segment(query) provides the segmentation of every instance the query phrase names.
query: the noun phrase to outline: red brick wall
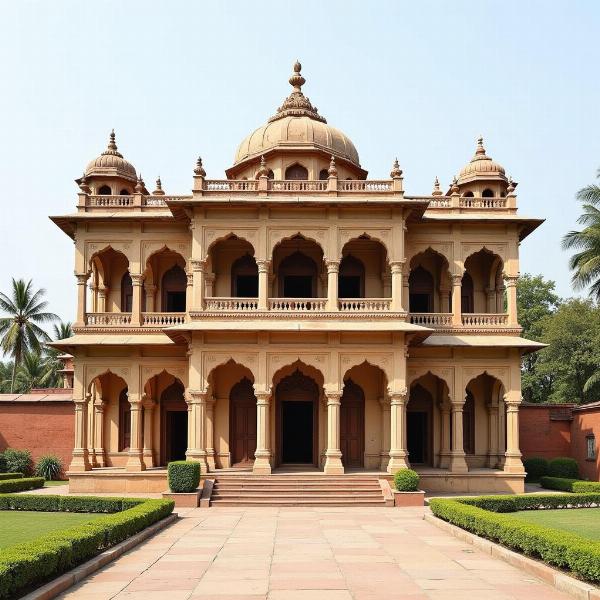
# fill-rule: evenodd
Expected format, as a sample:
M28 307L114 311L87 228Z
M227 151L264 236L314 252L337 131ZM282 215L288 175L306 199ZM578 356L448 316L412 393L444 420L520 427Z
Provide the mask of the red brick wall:
M572 433L571 456L578 461L580 469L580 476L585 479L596 481L600 481L600 459L598 450L598 446L600 442L600 407L581 411L573 411ZM586 437L591 434L595 434L596 456L595 460L587 460L587 444Z
M538 457L553 458L561 456L566 457L571 455L571 421L561 418L570 411L570 407L566 412L561 406L533 405L521 405L519 412L519 425L520 447L523 458Z
M0 403L0 452L8 447L19 449L30 449L34 461L44 454L54 454L60 457L66 470L70 463L74 440L74 404L68 401L36 402L29 401Z

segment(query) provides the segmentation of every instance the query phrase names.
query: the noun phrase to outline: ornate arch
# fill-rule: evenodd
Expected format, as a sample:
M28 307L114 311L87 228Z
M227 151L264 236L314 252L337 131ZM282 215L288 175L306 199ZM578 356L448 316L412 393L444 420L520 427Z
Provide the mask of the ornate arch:
M301 236L304 240L314 242L322 250L324 260L328 258L326 250L327 242L326 244L327 229L316 229L296 230L291 229L277 230L269 230L268 235L268 245L267 254L269 259L272 260L276 246L283 242L296 236Z
M159 242L144 242L142 245L142 258L141 263L144 267L144 272L146 272L150 267L149 261L156 255L166 251L179 255L182 259L186 269L187 265L186 255L189 246L182 242L177 242L174 244L166 244L163 242L157 241Z
M506 244L492 244L470 243L463 243L461 246L461 256L463 265L466 263L467 259L481 251L483 251L491 255L499 257L503 266L506 262L506 256L507 248Z
M131 261L130 257L128 253L132 245L128 242L112 242L107 242L109 243L99 242L87 242L85 246L85 262L86 268L90 273L91 271L92 260L110 250L111 250L124 256L127 261L127 267L129 271Z
M252 376L253 382L256 381L258 372L258 354L248 353L202 352L202 372L201 376L202 380L203 390L208 390L210 386L210 380L212 375L216 369L231 362L247 369Z
M187 364L167 365L162 364L155 364L157 365L150 364L142 365L141 370L142 390L148 384L153 377L161 375L163 373L170 375L181 382L185 389L188 387L188 369Z
M317 384L324 386L328 380L329 363L327 354L319 355L309 354L287 355L276 354L268 356L267 373L267 377L268 385L273 386L277 376L281 375L287 368L292 370L295 368L301 369L303 365L306 370L305 374L311 377L317 376Z
M413 260L420 254L426 253L429 250L442 258L445 262L449 270L452 263L453 256L452 255L452 243L417 243L409 245L411 252L407 255L406 260L407 270L410 270L410 266Z
M131 369L126 366L112 366L108 367L104 365L86 365L86 393L90 393L91 387L95 380L105 375L112 375L117 377L123 381L128 388L130 384Z
M429 374L433 375L446 383L451 394L452 392L454 384L455 372L454 368L446 366L428 365L421 365L411 366L409 365L407 369L407 387L409 388L421 378Z
M203 260L208 260L210 253L214 246L220 242L235 238L245 241L253 248L253 256L257 257L258 253L258 230L254 229L233 230L217 229L208 228L204 230L204 239L205 255Z
M466 367L462 369L462 389L465 390L470 383L479 376L484 374L489 376L500 382L504 388L505 392L510 389L510 369L507 367L487 367L483 368L479 367Z
M341 385L348 373L354 367L366 364L383 372L387 381L386 386L394 379L393 368L393 364L394 360L393 353L362 353L360 354L340 354L340 367L339 371L341 375Z
M386 252L386 261L389 263L392 259L393 248L392 247L392 229L368 229L364 230L356 229L340 229L338 233L338 243L337 254L339 259L341 260L345 246L350 242L361 238L361 236L366 236L369 240L378 242L382 245Z

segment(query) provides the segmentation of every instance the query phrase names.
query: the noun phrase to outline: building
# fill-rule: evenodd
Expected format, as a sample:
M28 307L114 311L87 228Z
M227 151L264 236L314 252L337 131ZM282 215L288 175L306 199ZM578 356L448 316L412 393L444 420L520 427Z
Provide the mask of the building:
M426 490L522 490L524 476L518 437L521 355L542 345L520 338L516 299L520 242L542 222L518 215L515 184L487 154L480 138L473 156L445 194L437 180L430 196L405 196L402 171L395 160L388 180L369 180L354 145L345 134L329 125L301 90L305 80L297 63L289 80L293 90L271 118L242 141L224 180L208 180L200 158L194 170L192 195L165 195L159 178L153 193L118 149L112 132L107 149L87 166L80 180L77 213L51 218L74 241L78 307L73 337L54 344L75 356L74 396L77 432L69 476L74 490L164 489L164 466L173 459L198 460L208 472L240 468L264 475L285 464L336 475L365 471L390 474L410 464L421 472Z

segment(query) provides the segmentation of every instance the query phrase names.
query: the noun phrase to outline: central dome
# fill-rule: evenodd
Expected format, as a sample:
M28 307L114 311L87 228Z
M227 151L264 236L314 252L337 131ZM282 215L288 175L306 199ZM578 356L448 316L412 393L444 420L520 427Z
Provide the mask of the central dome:
M305 81L301 73L301 64L297 61L293 67L294 71L288 82L294 87L292 92L265 125L258 128L245 138L238 147L232 172L239 165L256 160L276 149L284 152L321 151L328 157L332 155L360 169L359 155L352 141L340 130L328 124L325 118L319 114L317 109L302 92L301 88Z

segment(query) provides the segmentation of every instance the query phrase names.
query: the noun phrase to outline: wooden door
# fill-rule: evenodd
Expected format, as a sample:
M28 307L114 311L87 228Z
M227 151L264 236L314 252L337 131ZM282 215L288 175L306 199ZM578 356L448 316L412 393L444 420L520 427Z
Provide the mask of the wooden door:
M351 380L347 380L345 384L341 401L340 416L340 447L342 454L342 461L345 467L364 467L364 393L361 387L356 384Z
M245 378L232 387L230 398L230 443L231 465L246 465L252 463L255 457L257 434L257 420L256 401L252 384L249 379Z

